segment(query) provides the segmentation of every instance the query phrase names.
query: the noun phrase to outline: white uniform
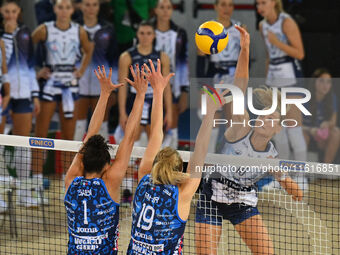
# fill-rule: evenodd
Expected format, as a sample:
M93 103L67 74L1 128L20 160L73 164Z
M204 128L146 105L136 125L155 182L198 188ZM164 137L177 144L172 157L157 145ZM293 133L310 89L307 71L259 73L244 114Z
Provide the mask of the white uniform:
M34 68L34 51L32 42L31 37L31 31L24 25L20 25L12 34L4 33L2 36L4 43L6 51L6 57L8 73L8 77L10 85L10 92L11 100L24 99L29 100L33 97L38 97L39 93L39 87L36 78L36 74Z
M210 55L210 61L214 68L216 73L214 73L214 83L218 83L222 80L228 82L232 82L236 69L236 67L240 51L240 34L238 30L233 25L241 25L241 23L235 20L231 20L231 26L225 29L229 35L229 39L227 47L219 53Z
M45 23L47 31L47 37L46 41L47 55L46 64L51 68L52 72L51 78L47 82L44 88L43 95L43 99L51 100L51 95L58 95L62 94L62 88L68 88L74 93L78 93L78 88L76 79L73 74L76 62L80 52L80 27L78 24L71 22L69 30L61 30L57 28L54 21L52 21Z
M65 118L73 118L74 104L74 95L78 95L79 89L77 80L73 74L78 57L80 54L80 27L78 24L71 22L70 27L66 30L61 30L57 28L54 21L45 23L47 31L47 38L45 43L47 52L46 61L46 65L50 68L52 73L50 78L46 83L43 89L42 98L48 101L52 101L56 100L55 96L61 96L64 114Z
M261 170L263 169L244 169L240 168L235 172L229 171L220 173L223 178L215 179L217 178L212 179L212 195L211 199L216 202L229 204L236 203L243 203L252 206L256 206L258 199L256 193L256 189L254 184L269 173ZM253 147L250 140L253 133L251 130L244 138L232 143L227 141L223 150L222 153L229 155L236 155L241 157L262 158L277 157L278 154L272 142L269 142L265 151L256 151Z
M174 98L178 98L183 90L188 92L189 82L188 54L188 44L187 35L184 29L179 27L170 20L170 29L164 32L156 29L156 42L155 49L158 51L163 51L169 56L170 60L170 66L171 72L177 73L173 79L172 90Z
M283 24L286 19L291 18L288 14L281 12L276 22L271 25L265 20L262 21L262 32L265 42L269 56L270 61L268 71L266 82L267 86L282 87L291 86L296 84L297 82L296 78L300 76L299 73L301 73L301 68L298 60L294 59L289 56L283 51L270 43L268 39L268 31L273 32L276 36L282 43L289 44L287 36L283 33Z

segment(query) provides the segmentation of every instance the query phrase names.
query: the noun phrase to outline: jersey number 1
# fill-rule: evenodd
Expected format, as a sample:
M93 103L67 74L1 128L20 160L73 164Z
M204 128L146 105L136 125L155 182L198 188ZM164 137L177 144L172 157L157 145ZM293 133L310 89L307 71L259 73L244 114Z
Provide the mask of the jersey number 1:
M144 230L150 230L152 226L155 212L154 208L148 205L147 207L145 203L144 202L137 225L138 228L142 228ZM148 224L147 226L143 225L141 227L141 221L143 217L143 221L147 223ZM148 211L151 211L151 217L149 218L147 218L146 214L147 216Z
M85 200L81 201L83 202L84 208L84 224L87 225L88 225L87 212L87 201Z

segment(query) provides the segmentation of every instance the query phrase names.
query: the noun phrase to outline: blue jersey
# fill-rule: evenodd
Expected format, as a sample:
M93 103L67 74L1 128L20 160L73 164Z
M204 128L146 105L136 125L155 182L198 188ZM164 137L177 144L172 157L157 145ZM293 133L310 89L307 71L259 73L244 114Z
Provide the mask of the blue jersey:
M33 44L31 39L30 30L25 25L21 25L11 34L5 32L2 36L5 45L8 74L11 89L10 90L10 94L11 98L16 99L30 99L33 97L38 97L39 93L39 87L36 78L36 74L34 68L34 55Z
M119 204L113 201L110 196L102 179L86 179L83 177L78 177L73 180L66 194L64 203L66 208L67 213L69 237L68 250L68 254L87 255L93 254L102 255L106 254L113 255L118 254L118 248L117 244L118 234L119 210Z
M183 236L186 222L181 219L178 214L178 187L173 185L153 185L151 175L146 175L141 180L136 190L133 205L131 238L127 253L137 255L141 254L154 255L167 255L182 254Z
M154 49L153 50L149 55L141 55L138 51L137 47L133 47L128 50L132 60L132 65L134 68L136 64L139 64L140 69L145 62L149 67L151 71L151 68L148 60L151 59L154 65L156 70L157 70L157 59L161 59L161 52ZM148 88L146 94L146 98L152 98L153 96L153 90L150 84L148 84ZM136 94L136 90L131 86L129 86L130 88L130 92L134 94ZM131 74L130 73L129 77L132 81L133 78Z

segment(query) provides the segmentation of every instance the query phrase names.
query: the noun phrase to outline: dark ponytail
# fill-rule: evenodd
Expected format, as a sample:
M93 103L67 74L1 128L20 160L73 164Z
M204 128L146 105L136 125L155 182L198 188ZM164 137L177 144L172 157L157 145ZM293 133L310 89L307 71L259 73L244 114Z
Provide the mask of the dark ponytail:
M109 147L104 138L100 135L94 135L86 142L80 151L81 154L83 154L83 161L84 169L85 173L99 173L101 172L105 165L110 163L111 157L109 151Z

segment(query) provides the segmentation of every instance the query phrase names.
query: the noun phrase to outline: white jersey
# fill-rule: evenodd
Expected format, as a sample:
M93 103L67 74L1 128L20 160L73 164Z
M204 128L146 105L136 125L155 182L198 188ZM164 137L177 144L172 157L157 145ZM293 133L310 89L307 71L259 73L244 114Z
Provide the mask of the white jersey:
M50 67L52 71L52 75L46 85L51 85L56 88L59 87L68 87L72 85L77 85L76 80L73 74L76 62L80 53L80 27L78 24L71 22L70 27L66 30L61 30L57 28L54 21L44 23L46 24L47 34L46 45L47 51L46 64ZM72 92L77 92L79 88L71 87ZM61 92L57 92L52 94L60 94Z
M210 55L210 62L212 62L217 72L214 77L214 83L218 83L222 80L226 81L230 80L231 83L236 70L236 67L240 51L240 34L238 30L233 25L241 25L241 23L235 20L231 20L231 26L225 29L229 36L228 44L226 48L218 54L214 54Z
M33 44L31 38L31 31L24 25L20 25L12 34L5 33L1 36L4 42L6 53L6 57L8 73L8 78L10 85L10 93L11 99L30 99L33 97L39 97L39 87L36 78L36 73L34 67L34 53Z
M268 32L273 32L280 41L285 44L289 44L288 38L283 31L283 24L286 19L291 18L288 14L281 12L276 22L271 25L265 20L262 21L262 33L264 38L268 53L270 61L268 71L266 83L268 86L281 87L295 85L297 82L296 78L301 70L298 60L294 59L289 56L283 51L274 45L271 44L268 39Z
M176 47L177 31L171 29L167 31L164 32L157 29L156 30L156 43L155 48L157 51L161 51L165 52L168 56L170 60L170 64L171 72L174 72L176 69Z
M244 167L246 168L241 167L235 171L220 172L222 178L212 180L212 200L217 202L230 204L235 203L242 203L256 207L257 201L256 189L254 185L256 182L268 174L268 172L266 172L261 169L253 169ZM245 137L235 142L226 142L225 146L222 153L229 155L233 155L242 157L261 158L275 158L278 154L272 142L269 142L265 151L256 151L251 143L251 137L254 131L250 131Z
M172 89L173 95L177 98L181 94L181 90L188 90L189 82L188 54L188 43L187 36L185 30L179 27L170 20L170 29L164 32L156 29L156 40L155 49L158 51L162 51L166 53L169 57L170 61L170 70L176 74L173 80L172 85Z

